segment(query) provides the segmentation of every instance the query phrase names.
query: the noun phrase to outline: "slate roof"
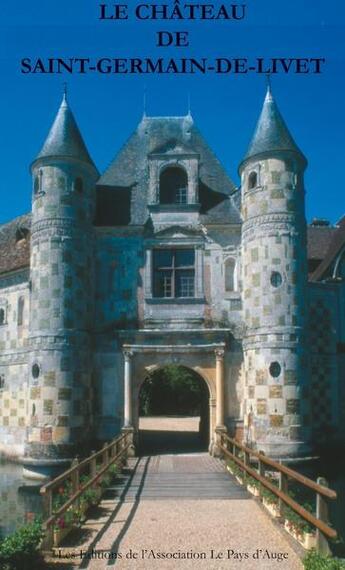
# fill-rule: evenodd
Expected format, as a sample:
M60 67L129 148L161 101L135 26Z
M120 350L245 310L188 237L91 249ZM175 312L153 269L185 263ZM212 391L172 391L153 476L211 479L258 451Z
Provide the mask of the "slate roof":
M311 276L310 279L312 281L319 281L327 277L332 277L331 272L333 264L336 258L340 252L345 246L345 216L343 216L334 229L333 233L329 241L329 244L320 264Z
M200 218L203 223L241 223L240 211L230 195L235 192L236 188L196 127L191 115L181 117L144 117L133 134L98 181L96 225L105 226L134 224L143 225L148 221L148 198L147 194L148 184L148 156L152 154L190 153L199 155L199 182Z
M21 216L20 216L7 223L0 225L0 275L12 271L21 269L29 266L30 260L30 238L31 214L26 214Z
M337 231L337 228L333 226L317 226L311 225L307 227L308 253L308 259L319 260L323 260L325 257L329 247L334 235Z
M55 119L44 144L36 159L51 157L65 157L76 158L93 165L93 162L88 152L73 114L69 106L65 94Z
M247 152L242 162L242 164L248 160L260 155L277 151L288 151L299 155L305 164L307 163L306 159L294 140L288 129L286 124L279 110L270 88L268 87L261 114L258 121L255 132L250 144Z

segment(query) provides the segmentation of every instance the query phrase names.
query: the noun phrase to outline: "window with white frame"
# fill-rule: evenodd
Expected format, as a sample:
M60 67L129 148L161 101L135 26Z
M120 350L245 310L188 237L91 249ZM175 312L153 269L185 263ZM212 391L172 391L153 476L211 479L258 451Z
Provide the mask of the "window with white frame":
M159 298L191 298L195 296L195 253L194 249L189 249L182 248L178 249L157 249L153 251L153 296Z

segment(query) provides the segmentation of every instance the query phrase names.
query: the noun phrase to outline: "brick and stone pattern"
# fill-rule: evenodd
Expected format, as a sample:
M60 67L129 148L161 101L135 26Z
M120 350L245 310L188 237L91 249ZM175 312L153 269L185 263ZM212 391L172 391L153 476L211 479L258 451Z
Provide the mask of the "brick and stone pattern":
M28 345L29 313L29 297L28 274L27 270L23 270L11 276L3 276L0 280L0 305L5 311L4 323L0 327L0 375L1 379L0 398L0 452L15 457L22 454L27 425L28 378L27 373Z
M305 436L303 432L301 419L303 402L301 395L302 386L308 382L305 372L304 336L306 297L306 263L303 175L296 159L292 161L283 155L259 161L249 161L242 174L242 211L244 220L242 238L243 314L247 329L244 345L244 361L246 381L246 399L245 406L246 422L251 436L259 447L271 454L299 453L300 444ZM249 183L251 172L257 172L257 185L251 189Z
M92 225L94 210L94 189L95 173L93 167L82 165L77 161L45 159L36 161L33 168L33 178L40 177L40 192L33 195L33 208L31 250L31 295L28 418L29 425L26 446L26 455L33 457L55 457L70 455L78 444L87 438L92 428L91 392L92 362L89 332L93 322L94 282L94 245ZM78 190L75 184L77 178L82 179L82 188Z
M310 391L307 395L310 400L310 413L307 419L312 427L314 439L320 441L326 440L341 430L342 420L342 399L337 380L339 372L337 365L337 340L341 334L337 310L339 299L334 284L327 284L321 288L319 284L314 284L310 289L310 295L308 309L308 314L310 357Z

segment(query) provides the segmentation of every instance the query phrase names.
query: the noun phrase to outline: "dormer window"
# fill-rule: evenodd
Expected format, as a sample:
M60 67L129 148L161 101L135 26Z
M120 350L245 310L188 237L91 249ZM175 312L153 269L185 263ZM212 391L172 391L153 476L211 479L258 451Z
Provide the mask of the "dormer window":
M250 173L248 181L248 189L250 190L256 188L258 184L258 177L257 172L254 171Z
M160 175L159 182L159 188L160 204L187 204L188 178L185 170L178 166L170 166L163 170Z

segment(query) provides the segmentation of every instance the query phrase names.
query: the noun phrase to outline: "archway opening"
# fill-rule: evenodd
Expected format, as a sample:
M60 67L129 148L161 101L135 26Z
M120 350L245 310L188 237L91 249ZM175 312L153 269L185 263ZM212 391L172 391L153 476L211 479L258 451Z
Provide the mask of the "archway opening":
M163 170L160 175L160 204L187 204L188 184L188 179L187 174L184 169L178 166L170 166Z
M148 374L140 389L139 398L139 450L141 454L168 453L189 453L207 450L209 445L210 422L209 417L209 389L205 381L198 373L191 369L180 365L167 365Z

